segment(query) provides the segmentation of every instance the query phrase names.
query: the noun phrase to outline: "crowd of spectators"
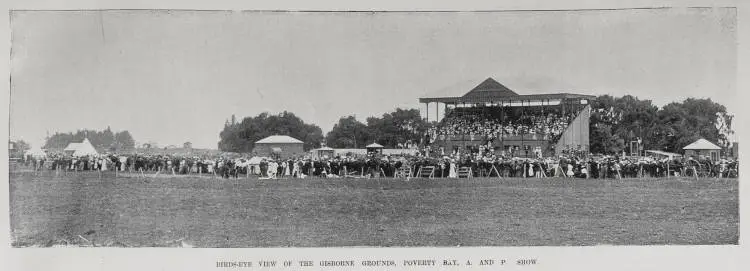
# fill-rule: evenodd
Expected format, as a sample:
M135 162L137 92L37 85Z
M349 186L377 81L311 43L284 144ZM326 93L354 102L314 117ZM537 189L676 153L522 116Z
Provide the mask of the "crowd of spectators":
M550 113L530 115L524 115L512 120L503 121L497 118L485 117L478 115L452 114L445 117L438 126L429 129L426 136L431 140L427 143L434 143L435 140L445 136L467 136L483 138L489 140L509 136L528 135L535 136L539 136L555 142L563 133L572 120L571 115L564 115L551 112Z
M145 172L155 176L161 173L168 175L205 175L227 178L237 178L255 176L268 179L317 177L326 178L357 177L419 177L419 168L430 167L436 171L432 177L458 178L457 172L462 168L469 168L472 177L538 177L623 178L681 176L734 177L738 176L738 162L734 159L724 159L712 161L705 157L690 158L658 159L642 157L597 156L577 154L571 154L554 157L520 158L507 155L497 155L491 152L438 154L433 152L414 155L384 155L317 157L304 156L281 159L217 155L205 157L131 155L121 155L111 154L77 157L58 155L52 155L44 157L27 157L24 162L35 171L54 170L59 173L78 172L88 171L134 173L145 176ZM408 175L398 174L404 169L410 169Z

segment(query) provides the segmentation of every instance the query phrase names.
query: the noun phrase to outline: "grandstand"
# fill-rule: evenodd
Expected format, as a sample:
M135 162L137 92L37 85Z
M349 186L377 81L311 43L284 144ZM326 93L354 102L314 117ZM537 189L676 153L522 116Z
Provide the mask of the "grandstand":
M591 108L588 102L596 96L567 93L520 95L491 78L488 78L461 97L446 97L420 98L418 102L426 104L426 121L431 121L429 112L431 104L435 104L433 121L441 121L427 132L424 142L433 149L442 149L441 153L468 152L474 153L478 152L500 154L517 157L527 157L552 156L569 153L589 153L589 121ZM442 120L437 114L440 104L444 107Z

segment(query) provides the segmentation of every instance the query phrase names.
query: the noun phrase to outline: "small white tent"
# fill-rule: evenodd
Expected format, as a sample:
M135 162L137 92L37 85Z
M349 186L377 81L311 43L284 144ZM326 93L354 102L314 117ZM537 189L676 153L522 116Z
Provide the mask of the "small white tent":
M77 157L82 156L93 155L97 155L99 154L87 138L86 138L80 143L71 143L63 150L67 153Z

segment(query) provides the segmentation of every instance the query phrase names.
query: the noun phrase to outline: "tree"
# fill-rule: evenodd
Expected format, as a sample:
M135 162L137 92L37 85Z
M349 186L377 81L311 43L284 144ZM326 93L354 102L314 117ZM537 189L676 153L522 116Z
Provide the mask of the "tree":
M121 131L116 133L114 137L119 149L124 150L131 150L135 148L135 141L130 133L126 130L127 131Z
M369 129L364 123L357 121L354 116L341 117L336 125L335 124L331 131L327 133L326 138L327 145L334 148L360 148L366 146L372 139L369 133Z
M670 136L674 139L666 140L664 148L670 151L676 152L681 151L682 148L700 138L704 138L712 142L717 143L725 147L729 147L730 143L728 138L733 132L731 127L731 123L733 116L727 113L725 107L708 99L698 99L690 98L680 103L674 102L666 105L660 110L658 115L660 125L670 132Z
M394 112L383 114L381 118L373 117L367 118L367 123L368 133L372 141L375 141L387 148L393 148L399 145L408 142L418 143L430 125L421 117L418 109L405 109L397 108Z
M591 152L596 153L620 153L629 142L641 138L644 149L652 149L673 152L681 152L683 147L702 137L726 147L730 146L729 137L734 133L731 127L733 116L727 113L725 107L708 99L688 99L682 102L674 102L666 105L660 109L652 104L650 100L641 100L632 96L614 97L607 95L602 95L592 102L592 113L590 121L590 136Z
M22 153L30 149L31 147L31 145L23 140L19 140L15 142L15 148L21 153Z
M76 133L56 133L47 139L45 143L44 148L55 150L61 150L68 146L72 142L80 142L84 140L84 138L88 138L92 145L100 150L111 151L128 150L135 147L135 142L134 140L128 131L122 131L115 133L108 127L102 131L84 129L86 130L77 130Z
M285 111L276 115L270 115L267 113L262 113L255 117L246 117L240 122L226 126L220 134L220 141L218 144L220 150L231 152L251 152L256 141L271 135L287 135L300 140L304 142L304 149L307 150L319 147L323 139L322 131L318 126L311 124L307 124L291 112Z
M591 130L591 138L597 138L597 140L592 140L590 143L590 147L592 152L599 153L605 153L609 154L616 153L621 153L625 148L625 140L618 135L613 133L612 125L600 123L596 128Z

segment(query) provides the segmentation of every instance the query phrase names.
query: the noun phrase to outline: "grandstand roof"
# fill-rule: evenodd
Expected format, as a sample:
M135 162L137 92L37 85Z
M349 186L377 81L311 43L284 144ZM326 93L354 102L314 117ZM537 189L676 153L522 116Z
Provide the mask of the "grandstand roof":
M488 78L481 83L461 97L468 98L496 97L513 97L518 96L518 94L509 89L492 78Z
M707 140L703 138L702 138L688 145L683 148L685 150L719 150L722 149L718 146Z
M260 140L254 143L259 144L268 143L298 143L302 144L303 142L297 139L284 135L272 135Z
M450 104L467 103L478 103L504 101L535 101L561 99L588 99L596 97L591 95L564 93L542 94L520 95L506 87L492 78L487 78L482 82L461 97L445 97L423 98L419 98L419 103L426 103L437 102Z

